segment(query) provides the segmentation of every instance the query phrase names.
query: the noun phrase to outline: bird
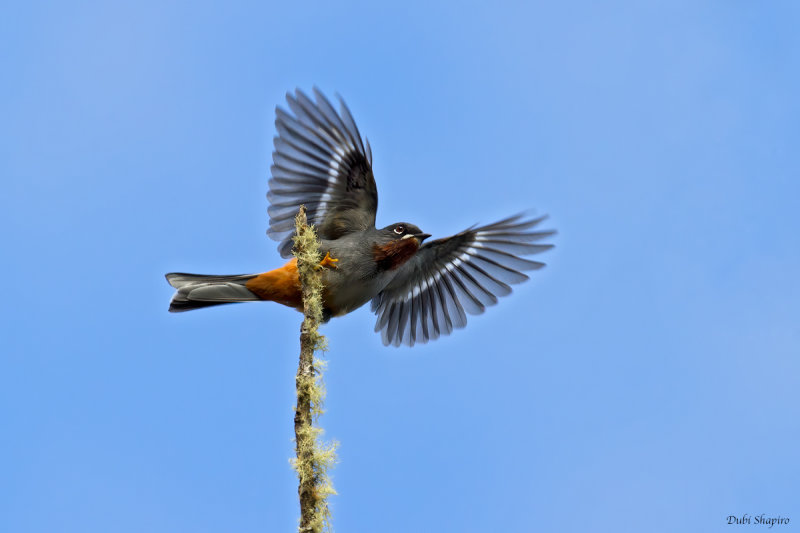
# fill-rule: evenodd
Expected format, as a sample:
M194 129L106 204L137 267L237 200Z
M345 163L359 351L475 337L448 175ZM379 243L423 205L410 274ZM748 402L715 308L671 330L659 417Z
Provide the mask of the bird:
M524 257L546 252L554 245L541 242L557 232L537 229L546 216L535 217L523 212L486 225L475 225L449 237L428 241L429 235L410 222L397 222L381 228L376 227L378 192L372 168L372 151L368 140L362 137L344 100L338 94L339 111L317 87L312 88L313 99L299 89L286 94L287 109L276 106L274 147L268 193L269 237L278 242L279 254L290 261L280 267L263 273L240 275L208 275L169 273L165 277L176 290L170 302L169 312L180 312L235 302L272 301L302 311L302 299L296 259L291 258L296 215L301 205L306 207L308 220L318 234L323 262L323 322L349 313L369 303L377 318L374 332L381 332L383 345L406 346L429 342L466 326L468 314L476 316L512 292L511 285L530 279L525 272L541 269L546 264Z

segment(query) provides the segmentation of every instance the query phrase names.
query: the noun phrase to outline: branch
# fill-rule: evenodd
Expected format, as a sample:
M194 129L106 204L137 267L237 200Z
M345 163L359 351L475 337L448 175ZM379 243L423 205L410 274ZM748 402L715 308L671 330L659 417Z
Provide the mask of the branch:
M320 440L322 428L312 426L322 413L325 391L321 372L325 366L325 362L314 357L314 350L326 350L325 338L317 332L322 319L322 294L323 286L319 242L313 227L307 225L306 208L302 205L296 219L296 235L294 239L294 249L302 292L304 315L300 338L301 349L298 369L296 377L297 401L294 420L297 457L291 462L299 477L298 492L301 512L299 532L321 533L325 528L330 529L330 513L327 501L328 496L335 493L327 474L335 459L336 443L325 445Z

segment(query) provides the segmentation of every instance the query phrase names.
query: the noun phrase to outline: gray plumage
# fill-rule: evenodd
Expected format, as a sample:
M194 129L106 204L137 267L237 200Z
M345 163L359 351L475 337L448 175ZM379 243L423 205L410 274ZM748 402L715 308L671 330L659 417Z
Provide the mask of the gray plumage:
M257 296L247 289L244 284L256 275L206 275L179 273L171 273L166 275L168 282L177 290L170 303L169 312L181 312L220 304L260 300Z
M309 223L315 226L321 241L321 252L339 260L335 267L325 269L325 318L346 314L369 302L377 317L375 330L381 332L384 344L411 345L438 338L466 325L468 314L477 315L511 292L511 286L529 279L525 272L542 268L544 263L525 258L553 248L540 242L556 232L535 230L545 217L531 219L519 215L423 244L428 235L412 224L400 222L378 230L375 226L378 196L372 169L372 153L368 142L363 140L351 113L340 97L338 112L320 90L313 88L314 101L300 90L287 94L288 111L278 107L276 113L273 161L269 183L269 236L278 242L281 256L290 258L295 217L301 204L306 206ZM261 299L244 285L257 275L227 276L205 276L185 274L167 274L168 281L177 289L169 310L180 311L220 304Z
M451 333L454 329L463 328L467 322L466 314L482 314L487 306L496 305L499 296L505 296L511 293L510 285L520 283L530 278L522 272L542 268L544 263L523 258L518 255L534 255L550 249L552 244L533 244L552 235L555 231L530 231L546 217L526 221L521 214L489 225L469 229L451 237L432 241L422 246L415 256L399 268L392 280L372 301L372 311L378 314L374 331L381 331L383 343L392 345L423 343Z

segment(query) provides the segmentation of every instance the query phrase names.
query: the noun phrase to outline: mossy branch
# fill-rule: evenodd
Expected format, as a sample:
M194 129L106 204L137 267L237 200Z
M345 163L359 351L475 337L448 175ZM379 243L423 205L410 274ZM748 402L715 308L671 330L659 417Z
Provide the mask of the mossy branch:
M299 533L319 533L326 529L330 530L330 512L327 500L329 495L336 494L328 476L328 471L335 461L336 443L326 444L321 441L322 429L313 425L323 412L325 389L322 379L322 371L325 367L325 361L314 357L315 350L326 350L326 339L317 332L322 319L322 293L323 289L320 244L313 227L307 224L306 209L302 205L296 219L296 235L294 239L294 249L302 292L304 315L300 338L301 349L298 369L296 377L297 401L294 420L296 447L296 458L291 462L299 477L298 492L301 512Z

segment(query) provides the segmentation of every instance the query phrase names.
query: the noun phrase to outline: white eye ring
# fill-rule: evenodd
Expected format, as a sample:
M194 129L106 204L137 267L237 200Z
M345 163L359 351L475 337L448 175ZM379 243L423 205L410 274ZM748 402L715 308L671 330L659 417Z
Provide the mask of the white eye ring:
M400 225L398 225L398 226L394 228L394 232L399 235L403 234L405 230L404 226Z

